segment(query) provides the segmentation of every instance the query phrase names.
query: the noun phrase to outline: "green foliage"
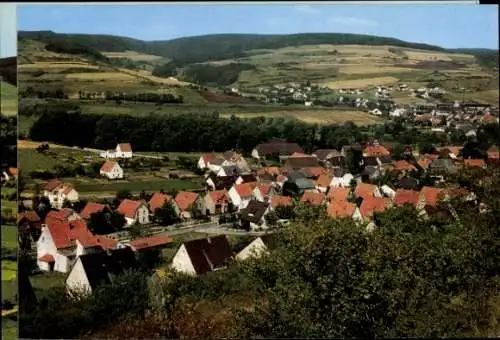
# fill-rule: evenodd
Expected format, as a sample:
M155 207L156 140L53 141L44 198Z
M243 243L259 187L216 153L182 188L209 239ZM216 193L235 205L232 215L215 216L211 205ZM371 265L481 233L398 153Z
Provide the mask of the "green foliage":
M87 224L88 228L93 232L91 233L102 235L112 233L121 230L124 226L126 222L124 215L116 211L105 208L104 210L96 213L91 214Z
M224 65L218 66L207 64L193 64L183 69L181 79L194 83L200 83L209 86L222 86L229 85L237 81L240 73L246 70L254 70L255 66L249 64L239 63L232 63ZM153 71L154 74L160 76L171 76L171 70L163 68L160 70L165 70L166 74L164 75L159 71Z
M172 202L165 202L165 203L161 208L157 208L154 212L154 218L155 222L166 226L174 224L178 222L179 222L179 218Z
M141 225L137 223L136 223L132 225L131 225L129 230L129 234L131 238L137 238L142 236L143 234L143 229Z

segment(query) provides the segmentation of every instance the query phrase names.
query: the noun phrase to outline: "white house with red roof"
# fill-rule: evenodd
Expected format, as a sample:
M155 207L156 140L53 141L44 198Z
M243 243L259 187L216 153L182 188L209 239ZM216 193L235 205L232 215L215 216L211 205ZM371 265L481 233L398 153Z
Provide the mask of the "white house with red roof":
M94 236L88 229L85 223L81 220L75 220L67 222L62 222L56 221L43 225L41 234L37 242L37 264L41 271L57 271L63 273L67 273L78 256L115 248L119 245L118 241L102 236Z
M249 203L254 197L254 190L257 185L256 181L255 182L247 183L237 184L233 185L228 192L228 194L234 206L238 208L238 209L242 209L246 208Z
M160 192L158 192L153 194L153 195L148 203L150 211L153 215L155 213L156 209L162 208L165 203L171 203L173 206L178 216L180 213L179 207L177 205L173 197L164 193Z
M107 158L132 158L133 156L132 148L130 143L119 143L113 151L113 149L100 153L101 157Z
M138 201L134 200L124 199L118 207L117 211L122 214L123 214L126 220L127 225L132 225L136 223L141 224L146 224L150 223L149 214L149 210L147 205L145 201L140 200Z
M253 191L254 197L258 200L262 202L269 202L272 196L273 196L277 193L275 189L271 184L265 183L258 183L254 189Z
M185 219L192 219L191 212L192 207L198 209L201 213L205 213L204 205L204 201L198 193L184 191L180 191L175 198L176 205L178 206L180 212L180 216Z
M215 160L218 158L213 154L205 154L201 156L198 162L198 168L201 168L199 169L204 170L208 168L210 162Z
M212 215L224 213L228 212L228 208L231 201L228 194L226 190L219 190L217 191L208 192L204 199L205 201L205 206L207 213Z
M101 212L108 207L109 208L107 205L102 204L94 202L88 202L85 206L80 213L81 218L88 220L92 214Z
M100 171L100 175L103 176L107 177L109 179L122 179L124 175L123 169L121 167L118 162L111 160L106 160L106 162L101 166Z
M61 209L63 205L65 200L67 200L72 203L79 201L79 195L77 191L73 187L71 184L64 183L57 179L55 179L48 182L44 187L43 196L47 197L52 207L57 209Z

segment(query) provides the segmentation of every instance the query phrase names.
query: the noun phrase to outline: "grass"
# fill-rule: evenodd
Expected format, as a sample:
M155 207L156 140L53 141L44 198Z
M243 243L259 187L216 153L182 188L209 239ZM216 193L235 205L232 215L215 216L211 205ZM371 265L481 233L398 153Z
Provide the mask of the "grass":
M362 88L375 85L385 85L397 83L399 79L391 76L386 76L382 77L378 77L359 79L355 80L335 81L326 82L322 85L326 86L332 89L349 88Z
M33 171L38 170L49 170L53 169L57 165L66 165L63 162L46 154L39 153L34 149L21 149L21 147L18 151L18 159L20 166L24 173L28 174Z
M2 338L3 338L7 340L14 340L18 338L17 333L18 335L18 323L15 321L11 319L6 317L7 318L2 318Z
M15 249L13 250L17 249L18 242L17 237L17 226L13 226L1 225L2 248ZM16 201L15 203L14 201L14 207L15 205ZM3 268L3 264L2 262L2 266Z
M1 264L2 266L2 282L4 282L15 281L16 277L17 269L17 262L15 261L6 260L2 260ZM3 291L1 295L6 296Z
M2 114L10 116L17 115L18 108L17 89L16 87L8 83L2 81L0 84L0 108Z
M303 121L307 123L322 124L339 124L351 121L358 125L364 125L375 124L381 122L381 119L371 115L365 112L349 110L328 110L324 109L320 110L309 110L303 109L301 110L285 110L263 113L238 113L234 115L241 118L249 118L262 116L267 117L281 117L291 119L295 119ZM222 117L229 118L229 114L223 114Z
M64 287L67 274L65 274L54 272L49 273L43 273L31 276L30 281L37 297L40 297L39 293L43 293L49 289L57 287Z

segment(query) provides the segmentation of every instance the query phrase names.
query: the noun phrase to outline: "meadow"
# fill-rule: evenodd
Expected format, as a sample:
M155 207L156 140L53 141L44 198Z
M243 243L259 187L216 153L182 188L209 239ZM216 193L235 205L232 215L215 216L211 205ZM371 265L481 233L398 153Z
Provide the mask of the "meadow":
M0 80L0 109L2 114L9 116L13 116L17 115L18 107L18 103L17 88L10 84Z

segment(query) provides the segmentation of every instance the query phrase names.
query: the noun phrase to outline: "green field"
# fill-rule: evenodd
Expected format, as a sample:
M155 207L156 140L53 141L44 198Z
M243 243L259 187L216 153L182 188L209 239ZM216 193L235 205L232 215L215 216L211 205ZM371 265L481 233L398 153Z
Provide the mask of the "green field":
M2 114L9 115L17 115L18 105L17 88L10 84L2 81L0 84L0 106Z
M5 248L12 249L16 249L17 247L17 227L15 226L10 226L2 225L1 227L2 247ZM3 206L3 201L2 204Z
M3 317L5 318L2 318L2 338L6 340L13 340L19 338L17 337L18 331L18 323L15 321L7 317Z
M53 169L57 165L64 165L66 164L56 158L50 156L46 154L39 153L34 149L18 149L18 161L23 172L27 174L33 171L40 170L49 170Z
M17 287L17 261L2 259L1 263L2 275L1 288L2 300L8 300L16 305ZM17 226L11 226L1 225L2 248L10 250L15 253L17 249ZM12 335L17 333L12 333L17 331L17 324L11 320L6 322L7 318L2 316L3 332L6 331L4 337L8 336L13 339Z

